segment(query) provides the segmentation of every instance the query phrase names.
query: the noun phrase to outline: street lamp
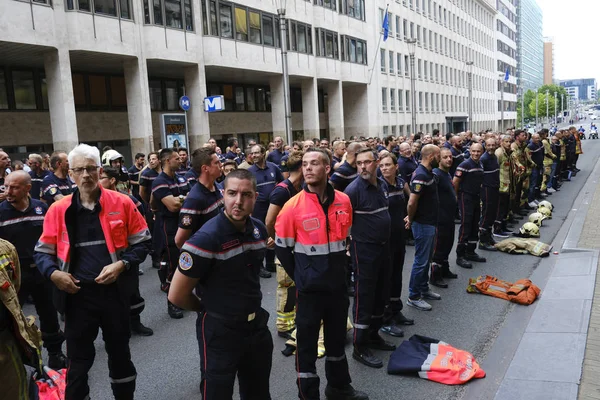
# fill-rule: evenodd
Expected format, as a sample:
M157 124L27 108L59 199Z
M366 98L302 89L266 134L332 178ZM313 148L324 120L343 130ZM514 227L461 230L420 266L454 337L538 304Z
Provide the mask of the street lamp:
M501 81L501 126L499 130L499 131L503 132L504 130L504 108L505 110L504 101L504 95L505 85L506 81L504 80L505 76L504 74L499 74L499 77Z
M547 89L546 92L546 120L549 125L549 96L549 89Z
M561 120L563 120L564 116L564 94L562 94L561 97Z
M277 10L279 18L280 39L281 50L284 93L285 128L287 144L291 146L293 141L292 132L291 107L290 98L289 79L289 75L287 57L287 21L285 16L286 14L286 0L278 0L277 2L279 7Z
M468 67L468 94L469 98L468 107L468 123L467 130L473 130L473 113L472 115L473 107L473 98L472 77L472 73L474 62L472 61L467 61L466 64Z
M525 113L524 106L524 95L525 93L523 87L520 87L521 99L521 129L523 129L525 128L524 119L524 111Z
M417 40L414 38L405 40L407 41L410 59L411 75L411 96L412 102L411 113L411 117L412 133L416 135L416 93L415 84L416 80L415 71L415 56L416 46Z
M535 93L536 107L535 124L535 128L537 131L538 125L538 117L539 101L538 92L536 89Z
M555 104L554 102L555 112L555 124L557 127L558 123L558 115L557 98L557 92L554 92L554 96Z

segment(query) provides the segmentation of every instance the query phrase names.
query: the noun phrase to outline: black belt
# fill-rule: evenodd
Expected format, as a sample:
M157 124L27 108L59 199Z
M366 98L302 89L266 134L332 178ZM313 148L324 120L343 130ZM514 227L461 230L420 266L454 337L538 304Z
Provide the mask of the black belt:
M233 321L245 322L249 322L253 321L256 317L256 312L250 313L252 314L240 315L228 315L217 313L210 311L205 311L208 315L218 319Z

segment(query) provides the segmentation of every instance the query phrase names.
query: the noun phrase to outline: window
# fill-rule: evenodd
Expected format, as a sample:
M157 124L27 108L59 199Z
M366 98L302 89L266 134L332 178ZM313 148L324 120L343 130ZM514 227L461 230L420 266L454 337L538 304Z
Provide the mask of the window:
M335 11L336 9L336 0L314 0L314 4L317 5L322 6L322 7L331 9Z
M382 88L382 111L386 112L387 110L387 88Z
M8 109L8 97L7 92L8 94L7 85L7 79L5 78L5 74L4 70L0 70L0 109Z
M26 110L31 109L36 109L36 100L34 78L33 71L16 71L12 70L12 79L15 104L15 109L22 109Z
M193 20L191 0L148 0L144 0L144 19L146 24L163 25L171 28L180 29L184 28L189 31L193 31ZM211 14L211 26L213 16L216 11L215 5L215 1L211 0L210 4ZM150 1L152 2L152 13L150 13ZM121 5L121 14L123 14L123 8ZM205 5L202 3L203 13ZM118 0L120 2L129 0ZM102 0L105 1L112 1L110 0ZM93 0L97 2L99 0ZM163 20L164 13L164 22Z
M390 89L390 109L391 111L395 111L395 99L396 93L395 89L391 88Z
M131 5L130 0L67 0L66 4L67 10L74 10L92 12L92 8L95 14L112 16L116 17L119 16L123 19L132 19ZM46 0L33 0L34 3L41 3L46 4ZM145 0L145 9L148 7L147 0Z
M274 44L274 34L273 36L274 29L273 24L273 20L272 16L267 15L263 14L262 18L263 32L263 43L266 45L273 46Z
M339 0L340 8L340 13L345 14L351 17L364 21L366 20L365 15L365 0ZM336 0L330 0L333 2Z
M227 84L207 83L207 91L209 96L219 95L223 95L225 100L225 111L234 111L238 112L243 111L271 111L270 96L270 92L268 87L238 84L236 85Z
M342 35L340 41L341 39L342 53L342 61L357 63L367 65L367 45L366 41L358 39L348 36Z
M106 80L106 76L102 75L89 75L88 77L90 98L90 103L92 108L104 108L108 107L108 101Z
M261 33L261 17L258 12L250 11L249 14L249 21L250 31L249 38L251 43L262 44ZM271 28L272 30L272 25Z
M404 56L404 74L407 78L409 75L409 56Z
M122 77L111 76L110 79L111 103L112 108L121 108L125 109L127 105L125 79Z
M247 16L247 12L245 8L235 7L236 37L237 40L248 41L248 31Z
M398 111L403 111L404 109L403 103L404 99L403 100L404 92L404 91L399 89L398 92Z
M405 18L403 21L403 35L404 39L407 39L408 37L408 22Z
M398 16L396 16L395 22L395 26L396 36L399 40L401 37L401 27L402 23L401 22L401 18Z
M247 111L256 111L256 88L252 87L247 87L246 90L246 107Z
M381 72L386 72L386 50L384 49L380 49L380 64Z
M233 28L232 13L232 9L231 5L224 4L220 4L219 6L220 36L227 38L233 38Z
M288 30L288 35L289 51L296 51L301 53L312 54L312 27L309 25L294 21L289 21Z
M320 28L315 28L317 52L316 53L317 56L339 59L338 33L330 31Z
M236 86L235 89L235 110L238 111L245 111L245 95L244 88L240 86Z
M397 58L396 63L397 74L400 75L402 74L402 65L401 61L402 57L400 53L397 53ZM406 69L406 66L405 67Z
M161 84L161 80L149 80L149 88L150 100L151 110L163 110L163 100ZM76 106L77 104L77 95L76 97ZM75 79L75 74L74 77Z

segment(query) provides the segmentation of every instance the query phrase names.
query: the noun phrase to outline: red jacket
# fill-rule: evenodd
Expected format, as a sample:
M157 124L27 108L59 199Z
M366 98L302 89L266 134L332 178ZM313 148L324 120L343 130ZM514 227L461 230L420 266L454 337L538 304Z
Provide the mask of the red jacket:
M336 290L345 288L346 244L349 229L352 223L352 207L348 196L328 185L328 196L327 204L322 205L317 195L305 189L286 202L278 216L275 224L276 238L276 253L282 265L290 277L294 279L297 289L301 291L325 291Z
M101 193L99 200L101 208L99 216L107 247L111 258L113 262L124 259L135 265L139 265L146 254L136 254L133 247L151 238L145 219L139 212L127 195L114 191L106 190L99 186ZM79 192L75 192L52 204L47 213L44 220L43 232L35 248L35 259L39 270L47 278L57 269L67 272L71 271L70 255L72 236L72 215L75 211L72 199ZM132 245L131 251L124 252Z

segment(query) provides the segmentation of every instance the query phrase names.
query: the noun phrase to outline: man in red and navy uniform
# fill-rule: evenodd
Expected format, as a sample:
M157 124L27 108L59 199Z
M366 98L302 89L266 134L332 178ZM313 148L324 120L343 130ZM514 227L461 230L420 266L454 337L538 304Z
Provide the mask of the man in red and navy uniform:
M56 152L51 156L50 163L53 171L43 178L42 185L42 199L49 205L74 192L76 186L68 175L69 168L69 164L66 153L62 152Z
M268 236L264 224L250 215L257 197L257 185L253 174L246 170L235 170L228 175L224 183L224 210L201 227L182 247L178 268L174 276L169 294L169 300L182 308L198 312L196 329L201 361L201 391L203 400L232 399L236 375L241 399L271 399L269 383L272 362L273 342L268 326L269 313L261 307L262 297L259 274L264 259ZM202 293L202 302L193 292Z
M42 193L42 185L43 179L51 172L42 168L43 162L42 157L38 154L29 154L29 163L31 170L29 174L31 178L31 187L30 196L34 199L40 200Z
M156 210L153 236L155 236L158 246L155 250L161 261L159 276L162 291L168 292L170 283L178 263L179 251L175 242L179 219L179 213L189 189L183 176L175 174L180 165L179 155L175 150L167 148L161 150L159 155L162 171L152 183L152 194L150 204ZM168 313L171 318L179 319L183 317L182 310L168 302Z

